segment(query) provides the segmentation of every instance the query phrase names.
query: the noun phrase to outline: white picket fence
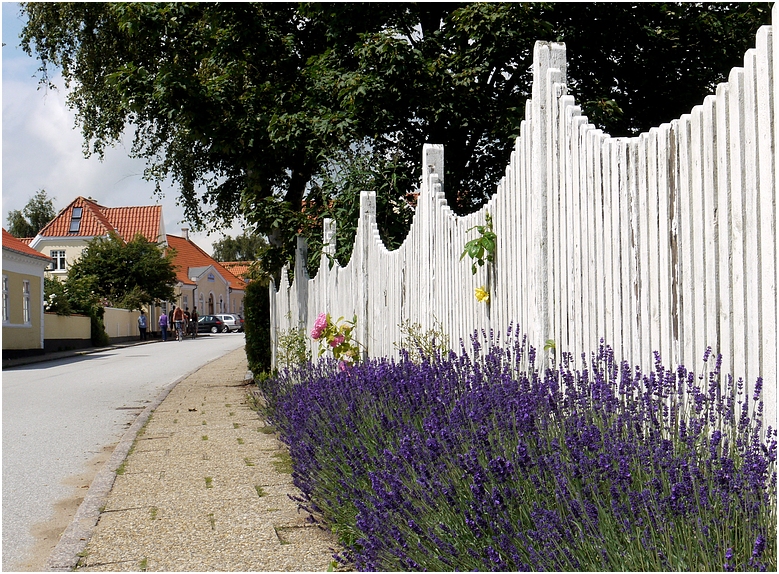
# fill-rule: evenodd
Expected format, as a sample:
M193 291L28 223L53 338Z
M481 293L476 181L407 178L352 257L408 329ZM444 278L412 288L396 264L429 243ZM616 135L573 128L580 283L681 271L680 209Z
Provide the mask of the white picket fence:
M274 344L279 332L298 326L310 330L319 312L359 319L356 337L373 357L396 355L402 321L409 320L428 328L436 324L456 342L481 329L505 333L511 324L518 325L538 350L552 338L558 352L591 353L602 338L615 349L615 355L647 371L654 365L653 350L660 353L664 364L700 369L707 345L724 356L722 371L745 379L745 392L750 392L758 375L764 380L767 421L776 420L777 344L777 271L776 190L779 95L778 48L772 37L772 26L764 26L756 34L756 48L746 52L743 68L732 69L729 79L690 113L633 138L612 138L590 124L566 89L565 45L537 42L534 53L533 90L505 176L488 204L478 212L461 218L452 213L442 194L443 146L426 145L423 151L424 172L414 220L404 244L392 252L385 248L377 230L374 192L363 192L353 253L347 266L331 265L325 254L313 280L304 269L306 244L301 240L292 285L284 272L278 290L271 284L271 328ZM464 244L478 235L469 228L485 222L485 212L491 213L498 242L492 277L482 268L474 277L469 259L459 260ZM325 252L334 252L334 221L325 221ZM477 302L473 289L482 285L490 287L491 305Z

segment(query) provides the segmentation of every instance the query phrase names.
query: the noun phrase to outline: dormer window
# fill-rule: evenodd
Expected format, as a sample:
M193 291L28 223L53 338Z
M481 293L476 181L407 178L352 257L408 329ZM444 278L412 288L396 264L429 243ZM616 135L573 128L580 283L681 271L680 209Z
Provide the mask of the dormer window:
M78 207L73 208L70 225L69 232L75 233L79 232L83 209L84 208Z

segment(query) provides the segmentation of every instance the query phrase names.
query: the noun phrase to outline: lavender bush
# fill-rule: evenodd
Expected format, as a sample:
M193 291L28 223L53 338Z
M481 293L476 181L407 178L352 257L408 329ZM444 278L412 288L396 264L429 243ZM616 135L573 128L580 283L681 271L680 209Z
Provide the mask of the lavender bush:
M703 570L776 570L776 430L763 427L759 380L752 397L745 397L741 383L720 385L719 362L705 356L706 373L697 376L683 367L668 371L657 356L655 370L645 374L618 363L606 345L577 371L568 356L553 371L535 368L535 351L517 338L483 348L475 335L472 352L429 357L417 365L403 353L399 361L372 360L341 373L333 360L282 373L274 383L265 387L273 418L294 459L294 477L312 511L323 515L348 549L340 558L360 570L400 571L405 570L600 570L618 571Z

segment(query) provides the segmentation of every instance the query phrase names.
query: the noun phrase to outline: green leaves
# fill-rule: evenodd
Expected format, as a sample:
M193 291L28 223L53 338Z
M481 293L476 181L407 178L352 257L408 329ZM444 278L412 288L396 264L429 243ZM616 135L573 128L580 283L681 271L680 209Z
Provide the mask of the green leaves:
M482 226L475 226L469 229L469 232L475 229L479 232L480 237L467 242L461 255L460 259L461 261L466 255L475 261L472 266L472 274L476 275L477 269L477 264L480 268L487 262L494 262L494 256L496 248L497 237L493 230L492 222L492 218L489 212L485 212L486 224Z
M530 93L532 50L536 39L567 42L569 88L597 125L615 135L632 134L689 112L732 67L740 64L757 28L771 17L766 5L757 3L335 3L30 3L21 4L29 20L23 31L22 46L41 60L45 85L57 66L71 89L69 100L82 130L85 152L98 154L121 139L128 125L136 127L131 153L148 161L144 176L161 192L163 182L173 182L193 229L226 227L241 214L273 243L273 266L290 258L297 232L313 239L322 229L310 211L353 212L356 181L376 190L379 205L389 206L380 225L389 243L396 243L409 219L405 208L395 211L413 193L421 175L420 154L424 142L442 143L446 148L445 195L450 206L458 215L472 212L485 203L504 174ZM383 163L372 167L343 160L355 151ZM307 215L299 226L286 211L301 212L305 204ZM339 242L354 220L339 219ZM483 262L491 248L487 239L481 259L478 250L468 252Z
M8 232L15 237L21 238L26 237L33 237L57 215L53 205L53 198L49 198L45 189L41 189L31 198L22 210L13 210L8 213Z
M89 291L109 305L130 309L139 309L144 305L173 298L176 275L172 261L174 253L170 250L164 254L158 245L150 242L140 235L126 243L114 233L107 238L97 238L89 242L80 259L71 266L68 276L68 286L77 281L89 284Z

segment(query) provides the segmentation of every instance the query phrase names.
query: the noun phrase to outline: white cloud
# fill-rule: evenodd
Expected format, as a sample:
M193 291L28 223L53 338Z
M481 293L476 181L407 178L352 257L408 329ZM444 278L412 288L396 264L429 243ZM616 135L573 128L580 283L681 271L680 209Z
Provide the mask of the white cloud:
M111 207L162 204L166 230L169 234L180 235L182 227L188 227L181 207L176 204L177 192L169 185L163 198L154 196L154 183L142 180L145 161L128 157L132 131L128 131L124 138L125 144L107 150L102 163L95 155L86 160L81 150L83 141L80 130L75 124L75 115L65 104L66 92L60 77L53 77L59 90L38 90L38 78L33 76L37 66L34 60L21 51L10 38L21 30L21 21L8 21L9 4L3 3L3 37L7 45L3 47L2 68L2 219L5 227L9 211L23 208L36 191L42 188L47 190L49 197L55 197L55 207L58 211L79 195L90 196L103 205ZM222 232L189 234L191 238L209 254L212 250L212 243L227 234L235 236L243 231L238 225Z

